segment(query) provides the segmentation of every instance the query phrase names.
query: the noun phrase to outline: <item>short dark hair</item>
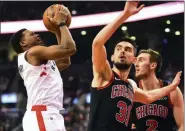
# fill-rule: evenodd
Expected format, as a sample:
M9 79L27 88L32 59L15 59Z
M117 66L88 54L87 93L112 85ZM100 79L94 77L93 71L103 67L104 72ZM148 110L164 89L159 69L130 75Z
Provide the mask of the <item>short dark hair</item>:
M22 48L20 44L21 39L23 35L23 32L28 29L23 28L25 29L22 29L13 34L10 39L10 43L12 46L15 52L18 54L23 52Z
M159 52L151 49L148 49L144 50L140 50L138 55L140 55L142 53L146 53L150 55L150 62L156 62L157 64L156 70L154 71L159 72L161 70L162 64L162 58Z
M134 48L134 54L136 55L137 54L137 50L138 46L137 45L131 38L127 37L123 37L119 40L118 40L116 44L115 43L113 50L114 48L113 52L114 52L117 44L123 41L130 43Z

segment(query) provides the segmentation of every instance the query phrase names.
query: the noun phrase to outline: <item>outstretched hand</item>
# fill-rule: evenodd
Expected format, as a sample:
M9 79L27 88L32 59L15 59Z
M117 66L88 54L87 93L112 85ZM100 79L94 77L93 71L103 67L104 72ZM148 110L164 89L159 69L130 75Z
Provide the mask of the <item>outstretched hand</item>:
M138 7L139 1L140 0L133 0L135 1L127 0L125 6L124 11L130 16L131 16L137 13L144 8L145 5L143 3L142 5Z
M172 83L171 84L176 88L179 84L181 79L180 79L182 72L183 71L181 71L177 73Z

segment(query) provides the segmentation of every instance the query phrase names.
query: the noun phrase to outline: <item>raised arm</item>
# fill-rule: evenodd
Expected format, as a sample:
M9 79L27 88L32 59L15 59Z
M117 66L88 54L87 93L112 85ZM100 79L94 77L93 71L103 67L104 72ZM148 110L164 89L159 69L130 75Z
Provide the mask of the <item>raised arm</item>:
M180 77L182 72L178 72L176 75L176 76L171 84L162 88L158 89L156 89L149 91L144 91L137 87L136 83L134 81L130 80L129 81L133 87L134 89L134 101L136 102L140 102L146 104L152 103L153 102L163 97L168 95L168 94L176 89L180 82Z
M63 28L68 28L66 27L60 27L60 32L56 32L55 34L57 38L58 44L61 45L64 49L68 48L66 49L73 49L75 54L76 51L76 48L74 40L73 40L71 35L70 32ZM71 64L70 57L69 55L68 57L57 59L55 61L57 66L60 71L64 70L65 69Z
M70 57L67 57L63 58L55 60L55 62L57 66L60 71L64 70L69 66L71 65ZM60 30L57 32L55 32L55 35L57 39L58 44L60 45L61 41L61 35Z
M61 46L65 49L74 49L74 52L76 52L76 46L71 34L68 29L66 25L59 27L59 30L56 32L55 33L57 39L58 45L63 45ZM59 25L61 23L65 23L68 15L69 15L70 12L69 12L68 8L64 7L66 6L59 6L57 7L61 10L57 12L56 11L54 18L49 18L51 22L52 22L57 25ZM66 68L71 64L70 57L66 57L64 58L63 58L55 60L57 66L60 71L64 70Z
M136 2L126 2L125 8L118 17L109 24L106 26L98 33L93 42L92 49L92 56L93 68L95 73L103 73L107 71L105 70L111 70L108 68L110 68L109 64L107 60L107 56L105 47L104 46L104 45L107 41L114 33L122 23L130 17L130 16L135 14L139 12L144 6L145 5L143 5L138 8L137 7L139 2L137 1L138 2L134 1Z
M50 60L54 60L63 58L68 57L74 54L75 50L74 52L74 49L65 49L60 45L53 45L48 47L42 46L35 46L30 49L27 53L27 57L28 59L32 59L33 60L34 58L34 61L38 61L42 62L40 61ZM35 62L38 63L40 62Z
M28 62L31 62L31 64L36 65L40 65L43 61L48 60L61 60L64 62L57 65L58 66L60 70L66 68L70 62L68 58L76 52L76 48L75 43L68 29L65 24L65 22L69 13L68 9L64 7L61 8L60 5L58 8L60 7L60 11L59 8L55 14L53 18L52 18L48 16L48 17L53 24L58 25L60 32L60 37L58 31L57 33L57 37L58 45L54 45L49 47L39 46L32 47L27 53L26 57L27 57Z

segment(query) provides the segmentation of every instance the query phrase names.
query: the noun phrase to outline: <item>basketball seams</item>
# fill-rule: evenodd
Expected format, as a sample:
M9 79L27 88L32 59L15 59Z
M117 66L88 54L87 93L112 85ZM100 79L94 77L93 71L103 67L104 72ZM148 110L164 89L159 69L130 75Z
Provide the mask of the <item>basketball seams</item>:
M58 8L56 7L60 6L59 10L60 9L65 5L55 4L53 5L52 5L45 10L43 17L43 21L44 25L48 31L52 32L53 33L61 31L60 30L56 24L51 22L50 19L47 17L49 16L53 18L54 16L53 15L57 10ZM71 13L69 13L68 17L67 15L67 20L66 21L67 27L69 27L71 23Z
M50 18L47 18L48 22L52 25L55 30L51 30L53 31L57 31L58 30L54 24L48 19ZM45 11L47 11L46 14L48 17L48 9Z

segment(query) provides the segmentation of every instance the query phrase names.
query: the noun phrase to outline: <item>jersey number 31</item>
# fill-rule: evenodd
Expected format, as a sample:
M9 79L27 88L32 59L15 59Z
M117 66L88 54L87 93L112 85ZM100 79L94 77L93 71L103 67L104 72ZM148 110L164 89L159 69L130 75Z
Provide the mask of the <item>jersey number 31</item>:
M132 107L133 106L127 106L127 104L125 102L121 101L120 100L117 104L117 107L120 109L118 114L117 112L115 116L117 121L121 123L125 123L126 126L128 126L128 123L130 118L130 114Z

